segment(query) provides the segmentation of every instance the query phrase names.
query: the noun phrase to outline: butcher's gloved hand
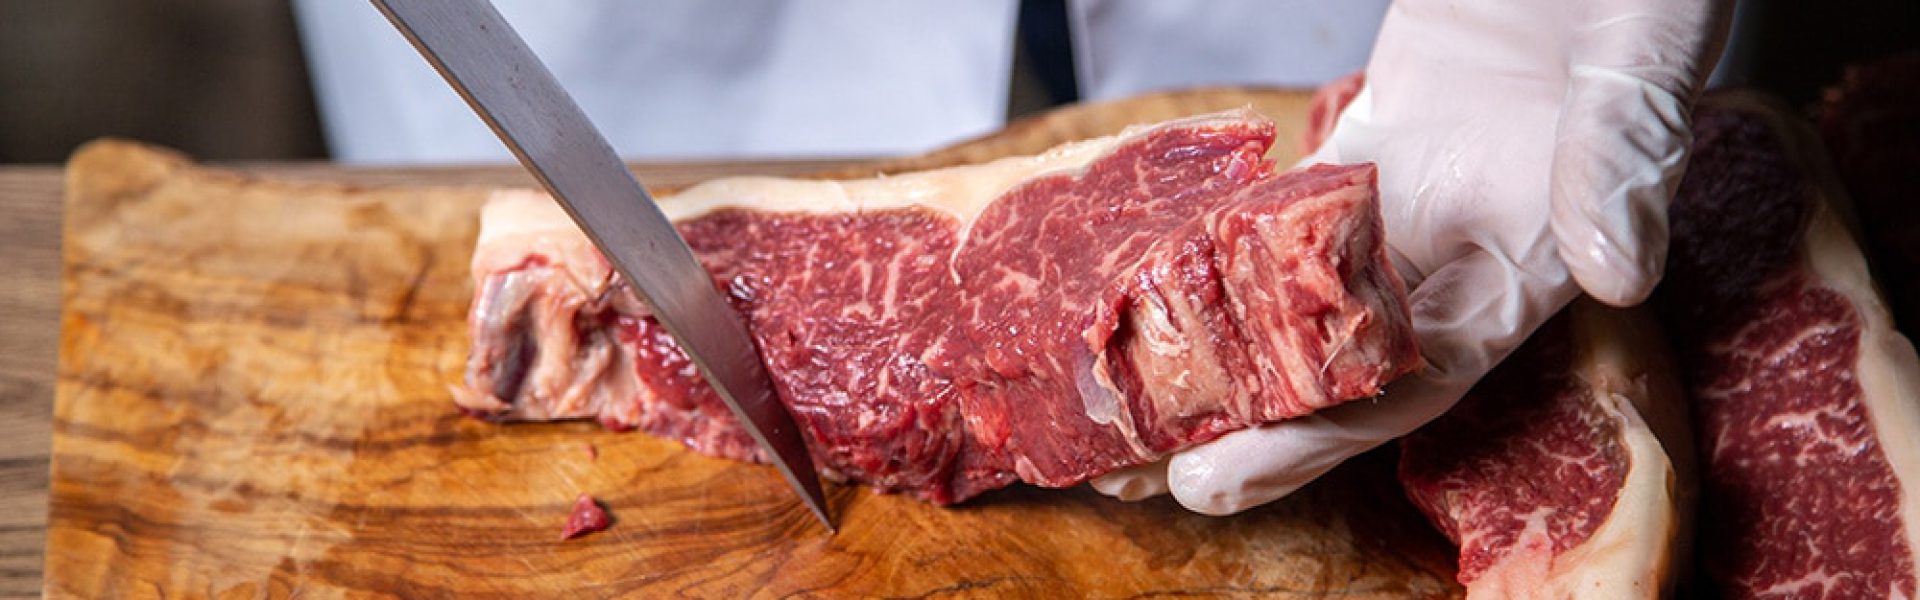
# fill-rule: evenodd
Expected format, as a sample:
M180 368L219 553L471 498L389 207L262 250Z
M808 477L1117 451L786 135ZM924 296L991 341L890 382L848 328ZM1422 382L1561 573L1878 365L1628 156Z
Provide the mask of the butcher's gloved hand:
M1591 0L1584 2L1398 0L1385 18L1360 92L1336 122L1330 138L1302 163L1377 163L1386 233L1398 268L1410 287L1415 329L1430 368L1391 384L1382 398L1357 401L1304 417L1229 434L1158 463L1095 479L1098 490L1127 500L1171 491L1180 503L1197 513L1228 514L1283 497L1352 456L1409 432L1449 409L1478 379L1581 290L1610 304L1631 305L1645 298L1662 273L1667 241L1666 210L1690 147L1689 110L1724 41L1731 3L1723 0Z

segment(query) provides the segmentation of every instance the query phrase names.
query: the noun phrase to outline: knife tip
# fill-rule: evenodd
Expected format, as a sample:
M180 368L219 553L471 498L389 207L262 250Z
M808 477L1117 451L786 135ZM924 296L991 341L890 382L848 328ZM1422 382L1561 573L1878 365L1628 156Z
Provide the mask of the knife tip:
M812 502L807 502L809 508L817 519L827 530L829 536L835 535L838 531L837 526L823 505Z

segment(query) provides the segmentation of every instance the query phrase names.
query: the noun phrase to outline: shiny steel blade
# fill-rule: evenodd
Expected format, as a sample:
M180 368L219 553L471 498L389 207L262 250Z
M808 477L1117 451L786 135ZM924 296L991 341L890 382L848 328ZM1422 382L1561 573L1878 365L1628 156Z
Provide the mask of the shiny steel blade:
M819 480L795 423L778 398L740 315L733 310L667 218L559 83L487 0L372 0L379 9L438 70L566 210L653 310L655 317L675 339L817 517L832 530Z

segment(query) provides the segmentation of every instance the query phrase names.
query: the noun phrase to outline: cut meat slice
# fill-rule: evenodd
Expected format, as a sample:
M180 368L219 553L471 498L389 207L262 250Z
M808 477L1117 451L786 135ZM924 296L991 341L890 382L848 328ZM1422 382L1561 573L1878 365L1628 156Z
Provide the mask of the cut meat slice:
M850 182L738 179L707 183L661 202L722 288L746 317L783 400L794 414L823 473L950 503L1020 480L1046 486L1066 486L1243 428L1376 394L1384 383L1419 366L1402 285L1387 262L1371 166L1318 167L1278 174L1262 157L1274 140L1273 124L1247 110L1181 120L1060 148L1036 157ZM473 269L477 284L467 385L454 391L461 408L500 419L596 418L611 427L644 429L713 455L753 459L756 451L667 335L615 281L606 263L544 195L501 193L486 209Z
M1678 571L1692 559L1684 547L1691 534L1692 460L1685 401L1666 354L1665 342L1646 314L1607 308L1584 298L1544 326L1446 414L1404 439L1399 474L1409 496L1438 528L1461 547L1458 578L1472 598L1658 598L1672 591Z
M1920 534L1920 424L1920 363L1911 344L1895 331L1836 202L1841 200L1809 127L1757 97L1723 93L1705 98L1695 116L1694 153L1671 210L1673 242L1666 280L1655 298L1682 365L1693 402L1702 470L1702 564L1719 595L1732 598L1915 598L1915 546Z

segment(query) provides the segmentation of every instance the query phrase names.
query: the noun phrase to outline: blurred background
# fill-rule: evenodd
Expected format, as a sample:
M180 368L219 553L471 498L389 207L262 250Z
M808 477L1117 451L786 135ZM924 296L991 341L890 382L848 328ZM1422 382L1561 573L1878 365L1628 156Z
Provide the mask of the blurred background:
M263 0L0 0L0 163L58 163L81 142L103 136L122 136L169 146L209 160L290 160L332 158L317 103L295 2ZM1825 2L1754 0L1741 3L1739 33L1722 68L1721 81L1763 87L1802 107L1817 98L1820 87L1838 79L1844 64L1920 46L1920 0L1836 0ZM1018 19L1004 117L1015 118L1080 98L1061 0L1018 1ZM361 0L326 0L361 8Z
M178 148L202 157L220 159L283 159L327 157L296 29L288 2L251 0L163 0L128 2L113 0L0 0L0 162L60 162L79 143L105 135L131 137Z

